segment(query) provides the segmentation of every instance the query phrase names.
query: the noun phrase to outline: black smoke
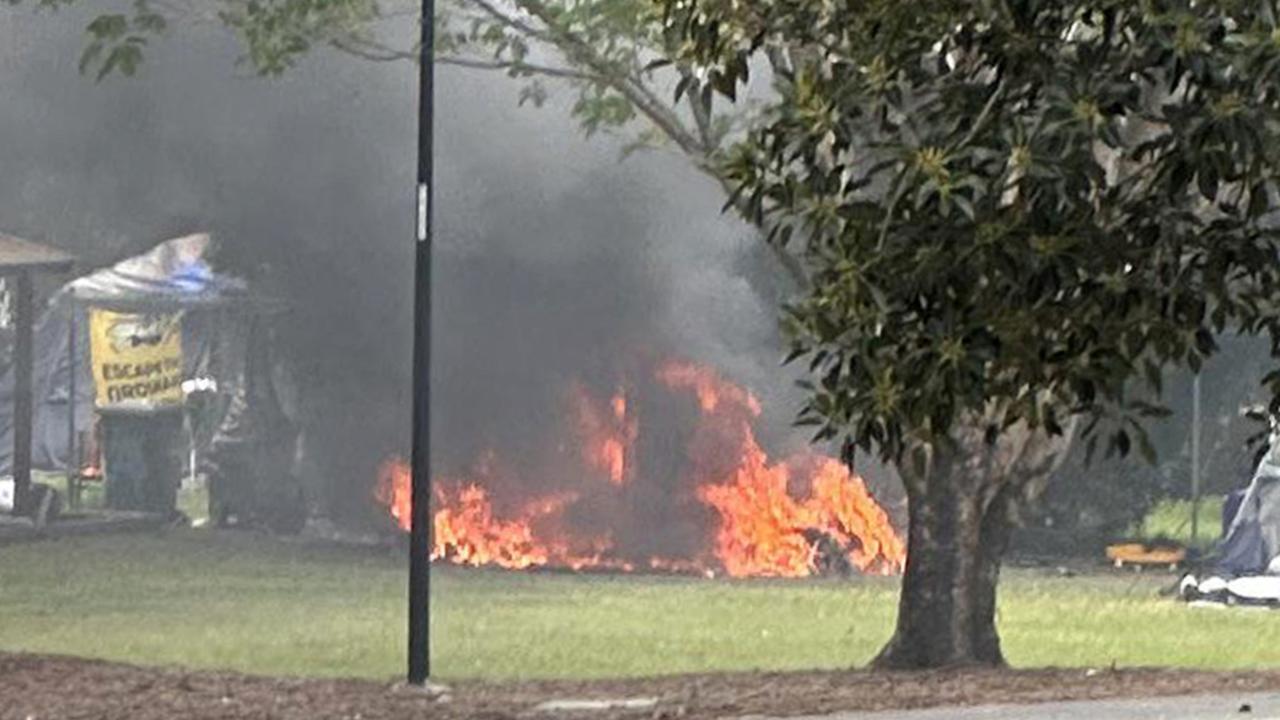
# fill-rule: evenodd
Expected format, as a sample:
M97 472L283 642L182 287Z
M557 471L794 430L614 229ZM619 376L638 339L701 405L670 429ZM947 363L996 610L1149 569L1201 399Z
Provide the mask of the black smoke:
M283 78L260 79L238 65L235 44L217 27L179 29L154 46L138 77L95 83L77 73L84 15L4 8L0 21L0 229L68 248L90 269L200 226L221 239L220 262L286 298L292 307L283 340L303 385L314 486L334 489L355 513L366 502L378 460L407 450L408 440L416 69L407 63L371 63L323 51ZM675 356L713 364L765 400L761 439L779 453L799 449L805 440L789 426L798 402L790 372L780 370L775 299L756 279L776 271L749 228L720 214L721 192L680 157L657 152L620 160L620 139L583 140L568 118L563 95L541 109L517 107L517 86L501 77L442 67L438 95L435 415L436 463L445 473L467 466L485 449L499 449L508 458L532 457L562 430L563 389L578 378L607 393L633 356Z

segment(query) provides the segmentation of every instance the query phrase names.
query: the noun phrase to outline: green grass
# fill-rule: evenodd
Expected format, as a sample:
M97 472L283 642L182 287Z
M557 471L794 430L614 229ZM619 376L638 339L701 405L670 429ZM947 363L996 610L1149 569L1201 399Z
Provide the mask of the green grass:
M1223 505L1222 497L1207 497L1201 499L1198 515L1197 541L1192 542L1191 529L1192 503L1188 500L1164 500L1158 503L1135 530L1134 535L1139 538L1172 540L1204 549L1212 547L1221 535L1222 529L1221 517Z
M182 512L193 522L208 520L208 507L209 499L207 487L199 485L194 487L181 487L177 494L177 509ZM100 509L105 506L104 484L100 482L84 482L81 487L79 509L89 510ZM65 473L37 472L33 473L35 480L56 489L64 499L69 499L68 484Z
M238 669L256 673L387 678L399 675L403 666L405 572L402 560L387 553L273 540L253 535L186 531L162 535L80 538L0 548L0 649L65 653L143 663ZM894 580L873 578L844 581L735 581L683 578L504 573L441 568L434 575L435 669L439 678L600 677L715 670L826 668L864 664L889 636L896 605ZM1175 665L1211 668L1280 666L1280 613L1239 610L1195 610L1155 594L1171 575L1122 573L1093 577L1062 578L1029 571L1009 571L1002 587L999 622L1010 661L1023 666Z

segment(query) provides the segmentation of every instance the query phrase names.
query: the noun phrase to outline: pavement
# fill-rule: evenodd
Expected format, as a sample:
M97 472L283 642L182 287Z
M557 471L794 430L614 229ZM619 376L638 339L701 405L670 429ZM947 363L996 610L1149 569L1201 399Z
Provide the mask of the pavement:
M1131 700L1074 701L1027 705L998 705L963 708L939 708L912 711L854 712L808 717L804 720L1111 720L1280 720L1280 693L1239 693L1240 694L1192 696Z

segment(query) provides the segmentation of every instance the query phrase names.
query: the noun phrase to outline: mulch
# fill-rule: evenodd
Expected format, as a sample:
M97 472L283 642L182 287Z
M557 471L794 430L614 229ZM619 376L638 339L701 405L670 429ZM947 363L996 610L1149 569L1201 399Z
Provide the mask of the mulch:
M140 667L118 663L47 655L0 653L0 720L83 719L157 720L174 718L310 720L324 718L351 720L407 719L452 720L456 719L503 720L544 717L534 706L551 699L657 697L658 705L646 709L569 713L587 719L695 720L756 715L789 716L843 711L901 709L1000 703L1022 703L1202 693L1280 691L1280 671L1210 672L1152 669L955 670L917 673L852 671L708 674L607 681L452 682L446 701L436 701L417 690L390 682L262 677L228 672Z

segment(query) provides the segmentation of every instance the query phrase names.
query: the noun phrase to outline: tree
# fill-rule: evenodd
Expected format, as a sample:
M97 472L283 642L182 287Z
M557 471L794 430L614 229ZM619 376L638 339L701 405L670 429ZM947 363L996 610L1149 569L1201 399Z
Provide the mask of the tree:
M730 96L764 57L784 55L767 121L730 151L725 173L777 244L793 247L814 282L787 314L796 359L807 359L813 382L805 420L852 449L877 452L901 467L910 501L908 560L896 633L876 662L891 668L1003 662L993 619L995 585L1010 518L1027 486L1027 476L999 470L1029 435L1061 436L1078 419L1091 450L1106 427L1108 452L1152 454L1142 423L1165 409L1134 397L1135 383L1159 392L1163 366L1196 368L1217 349L1213 334L1227 328L1269 336L1273 358L1280 353L1280 319L1276 314L1280 241L1269 219L1277 180L1276 131L1280 126L1280 31L1273 2L1081 1L917 2L904 14L899 3L804 0L770 3L663 0L671 42L683 41L677 62L693 64L712 87ZM1264 378L1273 396L1280 387L1280 372Z

